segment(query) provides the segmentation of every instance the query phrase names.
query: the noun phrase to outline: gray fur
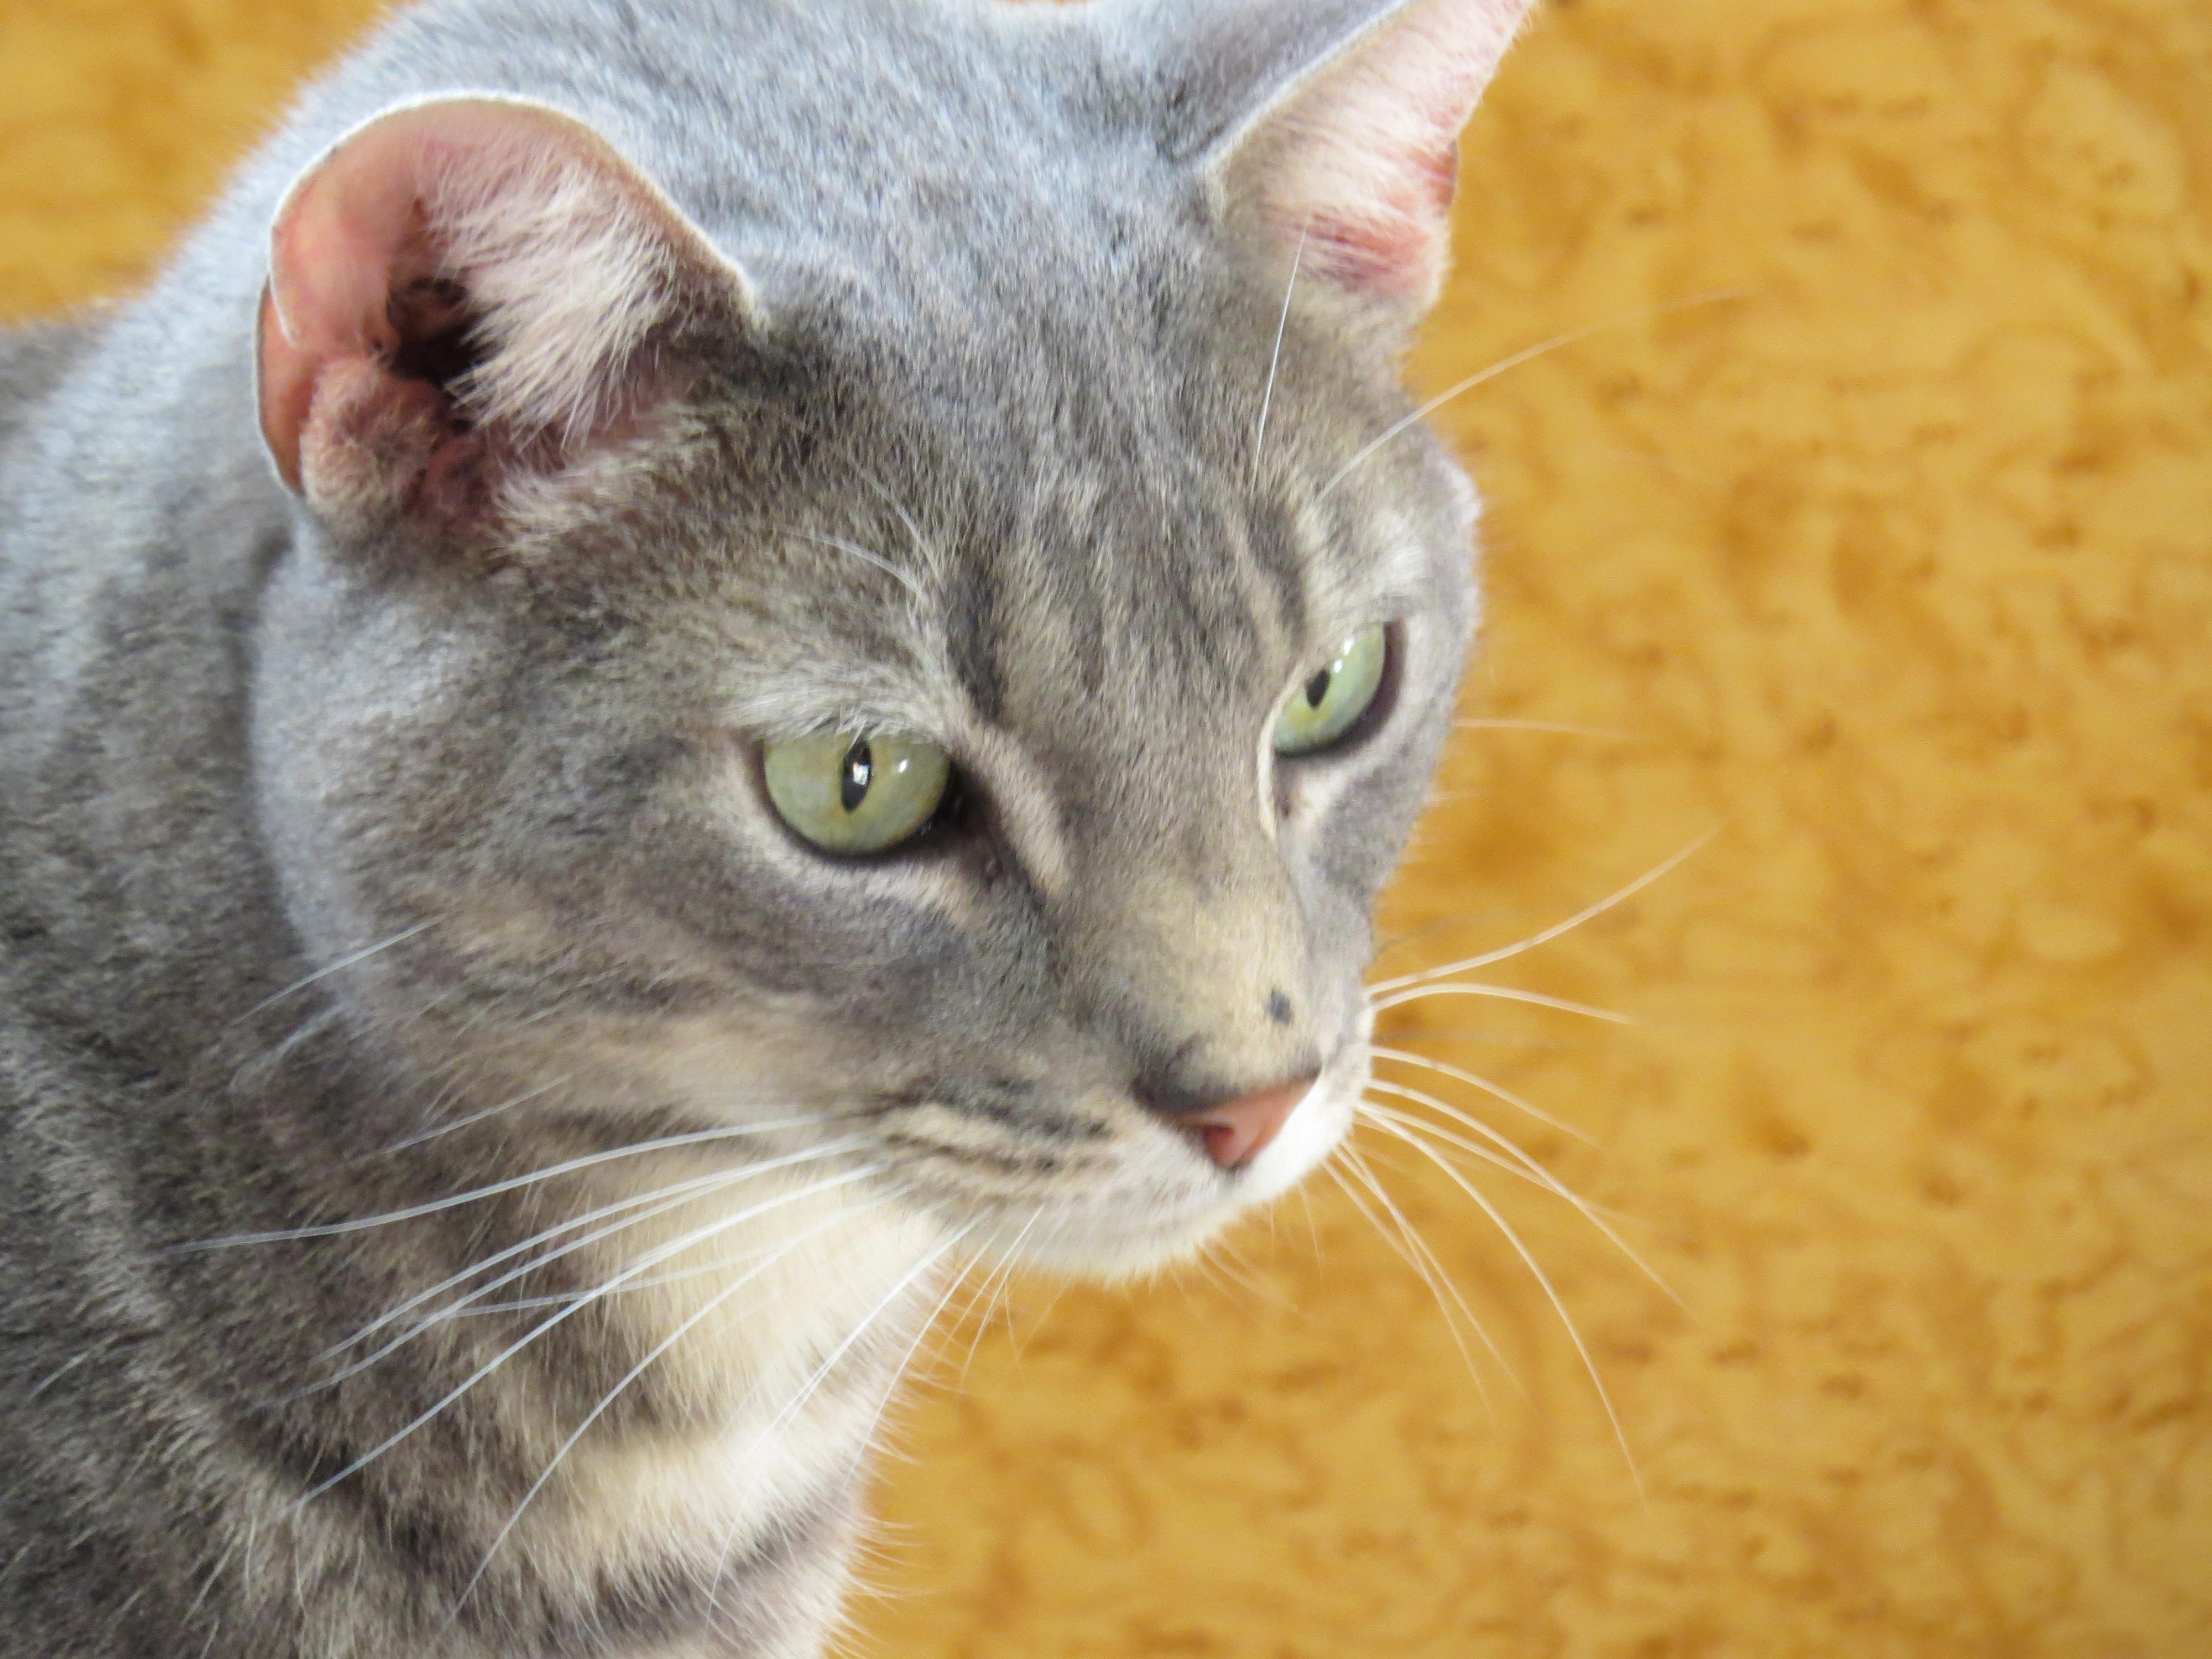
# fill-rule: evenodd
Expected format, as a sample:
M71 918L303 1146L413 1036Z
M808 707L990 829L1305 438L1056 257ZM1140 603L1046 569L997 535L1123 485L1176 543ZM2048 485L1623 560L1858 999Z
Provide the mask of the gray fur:
M1473 616L1467 486L1419 428L1322 488L1406 409L1392 355L1404 322L1297 287L1271 377L1290 264L1225 204L1208 148L1389 10L1388 0L1243 5L1226 35L1200 3L996 10L946 0L444 0L403 17L314 89L150 293L100 323L0 338L0 1656L802 1656L834 1626L866 1439L930 1299L930 1255L951 1239L1109 1273L1185 1249L1248 1201L1157 1114L1323 1066L1347 1089L1364 1078L1368 912L1427 787ZM527 94L592 123L746 273L756 322L701 344L683 421L495 566L397 556L319 525L274 477L254 420L252 338L270 220L289 183L337 136L397 100L446 89ZM885 1315L848 1346L757 1318L723 1335L733 1376L822 1373L816 1402L764 1431L814 1471L732 1530L576 1563L555 1538L592 1537L592 1492L555 1483L498 1550L492 1543L566 1437L668 1331L606 1304L557 1326L366 1468L309 1495L626 1261L574 1251L507 1288L518 1308L445 1321L334 1384L348 1339L381 1312L633 1187L806 1155L854 1201L808 1270ZM813 858L779 833L749 786L748 734L884 706L957 707L1011 754L967 835L922 855L860 867ZM1395 708L1373 738L1285 789L1274 830L1255 790L1255 750L1287 684L1351 626L1389 618L1401 631ZM760 1402L647 1367L574 1457L707 1445ZM758 1134L512 1190L408 1220L249 1244L210 1242L361 1221L633 1144L752 1122Z

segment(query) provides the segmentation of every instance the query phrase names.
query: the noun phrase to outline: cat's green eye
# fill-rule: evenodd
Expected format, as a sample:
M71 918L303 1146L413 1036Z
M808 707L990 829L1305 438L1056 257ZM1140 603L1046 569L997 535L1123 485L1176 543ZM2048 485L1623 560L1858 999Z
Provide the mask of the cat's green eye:
M1329 659L1292 690L1275 724L1273 740L1277 754L1290 757L1314 754L1344 738L1371 707L1382 684L1389 653L1386 629L1376 624L1344 640Z
M839 854L859 855L884 852L911 838L929 823L946 795L951 771L945 751L933 744L885 733L823 732L766 746L763 763L767 791L776 811L793 830L816 846Z

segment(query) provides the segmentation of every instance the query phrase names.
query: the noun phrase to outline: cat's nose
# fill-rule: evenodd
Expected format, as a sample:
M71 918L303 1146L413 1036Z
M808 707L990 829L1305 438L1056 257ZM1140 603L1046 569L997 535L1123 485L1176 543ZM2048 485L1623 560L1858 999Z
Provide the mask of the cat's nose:
M1209 1159L1224 1170L1240 1170L1257 1157L1274 1139L1316 1081L1316 1074L1251 1091L1198 1109L1176 1113L1170 1121L1197 1140Z

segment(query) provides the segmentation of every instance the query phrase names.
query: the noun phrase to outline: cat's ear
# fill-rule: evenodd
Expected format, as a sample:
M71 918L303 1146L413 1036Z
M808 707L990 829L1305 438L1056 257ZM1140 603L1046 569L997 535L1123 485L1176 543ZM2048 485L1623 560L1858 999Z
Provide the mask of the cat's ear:
M293 185L276 217L258 333L259 415L266 445L283 480L328 520L363 528L403 518L440 531L484 521L514 478L554 472L640 424L682 386L691 342L744 327L751 307L743 276L675 206L590 127L550 108L516 100L474 97L432 100L386 112L335 144Z
M1233 215L1299 262L1300 272L1400 312L1418 311L1433 301L1446 268L1458 136L1534 0L1156 0L1155 15L1169 24L1170 144L1217 172Z

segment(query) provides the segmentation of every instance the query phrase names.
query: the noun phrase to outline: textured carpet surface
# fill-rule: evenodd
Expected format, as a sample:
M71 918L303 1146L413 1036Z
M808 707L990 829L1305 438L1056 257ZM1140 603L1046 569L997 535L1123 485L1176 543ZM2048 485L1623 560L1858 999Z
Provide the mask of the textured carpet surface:
M1511 1132L1597 1201L1683 1298L1678 1308L1563 1204L1486 1173L1476 1182L1547 1273L1617 1411L1632 1468L1552 1299L1485 1212L1441 1172L1373 1146L1376 1172L1503 1355L1465 1343L1398 1255L1328 1185L1237 1241L1238 1261L1130 1294L1017 1289L1012 1332L971 1319L906 1425L861 1650L907 1656L1796 1656L2188 1659L2212 1647L2212 4L2185 0L1555 0L1468 136L1456 277L1414 366L1433 388L1558 333L1599 326L1444 410L1491 497L1491 627L1439 801L1389 906L1396 971L1512 942L1717 830L1705 850L1630 903L1491 972L1501 982L1632 1012L1632 1029L1469 995L1434 998L1393 1015L1399 1046L1489 1077L1586 1133L1589 1146L1439 1073L1391 1073ZM365 24L363 0L5 0L0 6L0 313L23 314L128 290L278 109L289 83Z

